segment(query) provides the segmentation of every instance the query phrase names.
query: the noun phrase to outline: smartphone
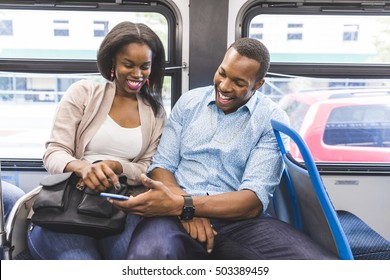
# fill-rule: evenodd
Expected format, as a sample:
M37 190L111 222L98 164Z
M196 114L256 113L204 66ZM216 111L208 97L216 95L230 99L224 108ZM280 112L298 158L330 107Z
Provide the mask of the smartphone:
M101 197L105 197L117 200L127 200L130 198L127 196L121 195L110 193L101 192L100 195Z

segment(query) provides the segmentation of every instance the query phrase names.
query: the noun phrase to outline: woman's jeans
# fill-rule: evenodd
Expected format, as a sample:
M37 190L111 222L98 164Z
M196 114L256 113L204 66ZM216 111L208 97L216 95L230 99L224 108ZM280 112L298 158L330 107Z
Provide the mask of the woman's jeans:
M55 260L98 260L103 259L118 260L126 258L126 251L134 230L141 218L140 216L132 215L128 215L124 231L122 233L99 239L84 235L64 233L55 232L36 225L31 224L28 230L28 245L30 252L34 259Z
M2 190L2 194L4 210L3 217L2 217L4 222L7 220L8 216L17 200L22 197L25 193L23 190L16 186L4 181L1 181ZM3 259L3 249L4 248L0 247L0 251L1 259Z
M6 220L7 219L9 214L17 200L25 194L23 190L16 186L4 181L1 181L2 185L2 191L4 210L4 220Z
M252 219L236 221L216 220L211 220L213 229L217 231L214 241L214 248L212 253L208 254L206 250L206 246L191 238L181 224L180 220L176 217L164 217L146 218L141 221L134 232L127 254L127 259L223 259L242 260L240 259L269 260L308 259L318 260L323 259L338 259L335 255L325 250L314 243L311 239L288 224L264 215Z

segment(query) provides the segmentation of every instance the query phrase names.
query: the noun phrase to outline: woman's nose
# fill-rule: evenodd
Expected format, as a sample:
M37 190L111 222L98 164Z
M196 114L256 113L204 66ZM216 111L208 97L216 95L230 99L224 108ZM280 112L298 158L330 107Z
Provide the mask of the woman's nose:
M131 72L131 75L138 78L143 76L142 74L142 70L138 67L134 67Z

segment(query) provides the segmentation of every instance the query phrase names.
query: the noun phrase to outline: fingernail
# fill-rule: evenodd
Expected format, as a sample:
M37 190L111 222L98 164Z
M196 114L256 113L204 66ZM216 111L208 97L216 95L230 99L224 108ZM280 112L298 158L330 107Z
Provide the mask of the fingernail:
M210 253L212 252L212 249L208 249L207 252Z

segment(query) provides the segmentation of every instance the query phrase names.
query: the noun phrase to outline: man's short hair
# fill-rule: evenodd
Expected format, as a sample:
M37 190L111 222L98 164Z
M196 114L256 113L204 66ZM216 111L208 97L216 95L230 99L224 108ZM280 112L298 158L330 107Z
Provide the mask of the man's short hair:
M264 78L269 68L270 64L270 55L268 50L264 44L257 40L252 38L240 38L230 45L228 49L233 48L242 56L249 57L247 58L253 59L260 63L260 68L257 74L257 77L259 81Z

